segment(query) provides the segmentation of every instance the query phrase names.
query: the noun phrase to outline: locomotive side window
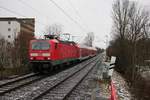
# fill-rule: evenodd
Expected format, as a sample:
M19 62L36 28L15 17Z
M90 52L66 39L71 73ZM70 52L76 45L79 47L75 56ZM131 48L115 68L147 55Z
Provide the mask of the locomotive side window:
M50 44L46 41L35 41L37 42L33 42L32 45L32 49L35 50L48 50L50 48Z

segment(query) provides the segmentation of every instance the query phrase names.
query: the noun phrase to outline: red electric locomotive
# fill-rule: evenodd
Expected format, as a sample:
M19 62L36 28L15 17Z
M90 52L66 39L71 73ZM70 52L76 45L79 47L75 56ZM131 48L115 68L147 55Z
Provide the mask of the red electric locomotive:
M78 45L74 42L66 41L62 41L58 39L54 38L54 36L45 35L45 37L47 37L50 39L39 39L31 40L30 42L29 53L30 61L33 67L34 71L38 72L42 72L47 70L48 69L52 70L53 69L57 66L55 65L60 65L66 63L80 60L84 59L88 57L96 55L96 50L92 48L82 47Z
M32 65L34 70L37 71L42 71L48 68L53 70L54 66L64 63L70 62L78 59L79 57L79 50L77 46L74 42L62 41L59 40L54 38L54 36L50 36L48 40L46 39L41 39L31 40L30 42L29 53L30 61Z

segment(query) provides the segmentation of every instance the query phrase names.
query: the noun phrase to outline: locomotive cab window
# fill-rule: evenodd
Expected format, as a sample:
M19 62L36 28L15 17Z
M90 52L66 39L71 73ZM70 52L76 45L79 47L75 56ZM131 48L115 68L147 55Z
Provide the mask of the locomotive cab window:
M48 50L50 47L50 45L48 41L35 41L37 42L33 42L32 45L32 49L35 50Z

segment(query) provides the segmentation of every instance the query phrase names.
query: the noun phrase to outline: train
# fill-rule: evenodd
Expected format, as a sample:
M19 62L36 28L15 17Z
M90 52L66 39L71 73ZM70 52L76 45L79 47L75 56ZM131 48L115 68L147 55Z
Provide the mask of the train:
M31 65L34 72L40 72L52 70L59 66L60 65L68 63L76 62L81 61L90 57L96 56L97 52L96 48L92 47L88 47L84 45L80 45L72 41L63 41L59 39L53 35L45 35L45 39L35 39L30 41L29 50L29 60Z

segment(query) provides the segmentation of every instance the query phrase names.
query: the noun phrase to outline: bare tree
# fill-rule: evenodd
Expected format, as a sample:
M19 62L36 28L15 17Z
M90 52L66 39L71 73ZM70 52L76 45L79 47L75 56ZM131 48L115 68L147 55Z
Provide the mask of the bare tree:
M0 74L1 74L0 78L3 78L3 72L5 69L13 66L12 62L11 49L13 45L2 37L0 39Z
M129 1L128 0L124 0L120 1L121 0L116 0L116 1L113 5L113 14L114 28L113 26L114 30L113 28L114 31L113 31L119 38L124 39L125 37L126 29L129 21L128 17L129 9Z
M44 33L46 34L55 35L60 35L62 32L62 25L60 24L54 24L47 26L47 27Z
M141 91L145 91L142 89L145 87L141 87L141 85L145 85L144 82L139 79L141 76L140 77L140 72L143 68L139 66L142 64L143 64L145 59L150 59L150 52L149 54L150 47L148 46L150 42L149 36L150 34L150 16L148 12L145 8L140 7L137 2L133 1L125 0L116 0L113 5L113 13L112 11L113 17L113 27L112 31L114 38L113 42L111 42L111 44L108 49L109 52L107 53L114 52L110 55L115 54L116 54L117 58L117 63L116 61L117 67L117 69L121 70L122 73L123 71L126 77L134 88L132 89L138 92L137 94L139 100L146 100L141 98L144 97L144 95L141 95ZM139 90L137 91L137 87Z
M138 6L139 5L135 2L127 0L116 0L113 5L113 18L114 24L113 31L119 54L119 56L117 56L121 59L120 62L123 63L121 64L126 66L127 65L123 62L128 61L125 63L127 63L132 66L134 66L139 63L137 50L136 50L138 45L139 44L137 44L139 40L147 38L149 33L150 28L149 25L150 22L149 17L149 13L144 9ZM128 71L132 72L132 79L133 81L135 77L134 75L136 68L134 67L130 67Z
M85 45L92 47L92 46L94 39L94 33L93 32L89 32L88 34L87 32L87 35L84 40L83 43Z

